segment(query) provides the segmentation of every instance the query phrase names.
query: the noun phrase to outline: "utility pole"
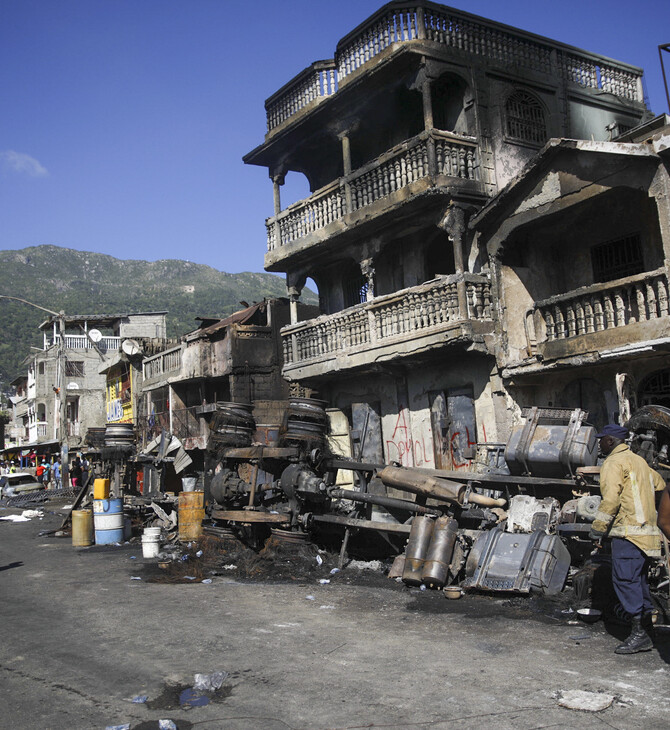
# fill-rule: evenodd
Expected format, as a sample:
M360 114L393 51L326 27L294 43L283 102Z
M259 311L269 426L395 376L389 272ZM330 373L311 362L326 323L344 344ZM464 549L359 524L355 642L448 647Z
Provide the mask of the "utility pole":
M61 484L64 489L69 483L68 452L68 442L66 424L66 408L67 410L65 379L65 311L56 312L23 299L16 297L0 294L0 299L5 299L17 301L26 304L58 318L59 326L58 369L59 422L58 437L60 442L61 464Z

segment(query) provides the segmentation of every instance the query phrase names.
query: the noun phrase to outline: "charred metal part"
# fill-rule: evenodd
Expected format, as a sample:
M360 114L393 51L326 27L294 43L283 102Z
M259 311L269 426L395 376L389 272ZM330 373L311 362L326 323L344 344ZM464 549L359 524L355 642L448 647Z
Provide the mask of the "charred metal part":
M574 489L575 485L574 479L556 478L540 478L531 476L513 475L502 475L490 473L486 474L476 474L470 471L463 470L455 471L431 469L420 467L416 467L412 470L418 473L458 482L468 482L491 486L496 485L513 485L535 487L541 486L550 489L558 487L564 487L570 490Z
M507 533L497 527L481 533L474 544L466 563L466 571L467 577L463 584L464 587L519 593L528 593L532 591L549 594L561 592L567 576L571 559L570 554L558 535L548 535L542 531L521 534Z
M210 440L210 448L214 449L227 446L236 447L250 446L255 427L255 422L252 415L253 405L249 404L226 402L217 402L217 409L210 422L211 435Z
M440 587L445 586L458 532L458 524L456 520L450 517L440 517L435 522L431 541L426 555L421 574L422 583L432 587Z
M505 531L515 533L526 533L541 530L548 534L553 530L558 521L560 510L560 504L556 499L549 497L540 500L527 495L515 495L510 501Z
M291 499L298 497L305 499L318 500L324 500L326 497L326 486L322 478L318 476L310 469L306 465L298 463L287 466L282 473L280 480L280 485L285 494Z
M226 458L242 460L265 459L276 459L280 460L297 459L300 454L299 450L295 447L250 446L245 448L226 448L221 451L222 458Z
M410 525L393 523L389 523L353 518L337 515L324 514L322 515L307 513L301 516L302 523L307 527L313 522L329 523L358 528L409 535L410 531Z
M398 467L387 466L377 474L386 486L390 486L427 497L458 504L462 504L466 488L463 484L452 482L442 479L426 476L413 469Z
M387 508L404 510L422 515L428 515L437 516L441 513L435 509L423 506L411 501L374 494L335 488L328 489L328 496L335 499L344 499L382 506Z
M225 510L213 509L211 515L213 519L231 522L242 523L289 523L291 519L289 514L285 514L259 511L255 510Z
M586 521L593 522L601 502L601 497L596 495L589 495L580 498L577 500L576 511L577 516Z
M645 430L660 430L664 432L666 436L670 438L670 408L662 406L648 405L638 409L624 425L629 431L638 432Z
M426 557L433 533L435 522L432 518L425 516L415 516L412 521L411 529L405 553L405 564L402 577L403 582L409 585L420 585L422 582L422 574L424 563Z
M534 407L523 411L527 422L513 428L505 452L505 459L511 473L551 478L573 476L578 467L595 465L598 455L596 428L582 424L588 414L578 409L571 411L560 409Z
M234 472L228 469L224 469L214 474L212 478L209 487L210 496L219 504L224 505L236 497L247 494L250 490L250 485L244 481Z
M285 413L281 433L283 443L297 442L317 445L324 442L328 429L328 417L325 410L326 402L308 398L290 398Z
M276 538L284 542L292 544L301 544L307 541L309 537L308 533L296 530L290 530L279 528L271 528L271 535Z

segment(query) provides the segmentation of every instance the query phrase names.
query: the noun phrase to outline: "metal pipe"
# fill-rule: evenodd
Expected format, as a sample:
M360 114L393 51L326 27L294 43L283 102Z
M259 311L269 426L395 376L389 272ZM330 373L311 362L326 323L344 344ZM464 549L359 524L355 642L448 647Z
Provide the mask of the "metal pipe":
M411 529L410 525L392 523L376 522L367 520L351 518L338 515L323 515L307 514L302 518L307 522L311 521L335 524L352 527L409 535Z
M466 488L463 484L433 477L418 472L414 469L387 466L377 474L385 485L390 486L424 496L453 503L462 504Z
M333 489L329 491L329 497L340 499L345 499L377 505L392 509L396 508L423 515L431 515L436 516L440 513L436 510L423 506L411 501L379 495L343 489Z

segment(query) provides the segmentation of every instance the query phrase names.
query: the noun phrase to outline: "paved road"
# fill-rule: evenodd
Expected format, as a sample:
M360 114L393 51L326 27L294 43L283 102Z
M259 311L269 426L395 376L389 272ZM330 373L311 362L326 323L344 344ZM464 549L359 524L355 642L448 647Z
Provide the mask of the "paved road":
M402 728L473 729L493 725L498 730L549 728L615 728L619 730L667 728L670 706L670 637L661 639L658 649L648 654L619 658L611 652L618 641L601 624L573 626L490 597L471 596L448 602L441 595L339 584L242 584L215 577L212 584L167 585L131 580L131 575L143 575L138 546L76 549L65 539L38 537L39 531L59 525L60 517L48 513L44 519L23 523L0 522L0 691L2 728L101 728L128 722L134 730L158 727L158 719L172 719L180 730L218 728L229 730L324 730L328 728ZM172 685L189 686L195 672L229 671L223 690L208 706L180 709ZM575 712L557 705L560 692L577 689L616 695L614 705L600 713ZM130 698L148 694L148 704L132 704ZM0 510L1 516L18 510Z

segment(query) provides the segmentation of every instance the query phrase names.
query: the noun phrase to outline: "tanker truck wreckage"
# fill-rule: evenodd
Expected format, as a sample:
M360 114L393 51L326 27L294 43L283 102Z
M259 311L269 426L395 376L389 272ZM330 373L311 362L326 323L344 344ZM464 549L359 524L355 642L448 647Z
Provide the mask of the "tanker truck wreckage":
M205 491L214 527L209 529L261 541L270 534L288 542L340 540L339 567L345 564L352 537L377 533L396 557L389 577L401 576L405 585L457 591L557 594L563 590L569 575L589 575L588 592L594 572L587 567L594 559L594 544L587 535L600 503L597 430L586 422L586 411L531 407L523 410L524 423L513 428L507 444L478 444L471 470L447 471L360 462L334 454L329 448L327 415L324 402L306 398L289 399L277 442L264 445L251 445L254 426L251 405L221 403L213 421L205 466ZM667 454L670 443L670 409L648 405L636 412L627 424L632 433L631 447L668 478ZM667 584L667 555L649 571L652 587ZM343 488L337 474L353 475L353 488Z

